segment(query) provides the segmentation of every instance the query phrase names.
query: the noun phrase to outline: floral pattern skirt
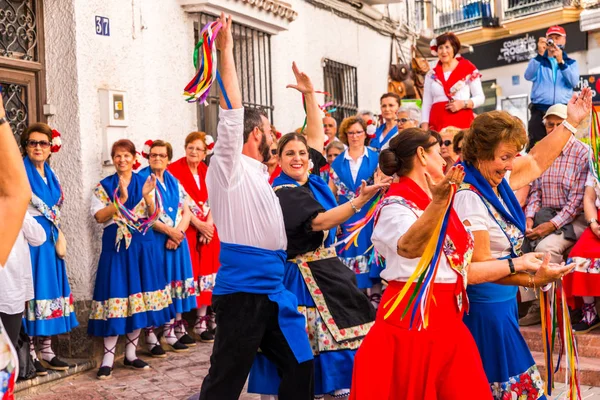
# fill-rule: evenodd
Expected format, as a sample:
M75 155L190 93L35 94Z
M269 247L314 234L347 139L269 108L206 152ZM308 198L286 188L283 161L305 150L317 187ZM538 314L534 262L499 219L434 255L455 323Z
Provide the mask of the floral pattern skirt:
M42 216L36 216L36 221L44 228L47 239L40 247L30 247L30 254L31 258L34 289L34 299L27 302L23 323L26 333L30 336L50 336L69 332L78 325L74 309L73 298L67 276L65 261L57 257L52 237L52 223Z
M160 263L161 257L156 248L157 244L152 229L144 235L134 231L129 248L122 243L118 252L115 245L117 229L116 223L105 227L102 242L102 252L100 256L88 329L89 335L106 337L126 334L141 328L161 326L175 317L175 311L172 305L171 287L167 280L164 269Z
M184 313L196 308L197 285L194 278L188 244L186 237L176 250L170 250L166 248L166 244L169 237L161 233L155 232L156 244L157 251L161 256L165 270L165 274L167 282L170 286L170 292L173 304L174 311L177 313Z
M298 310L306 317L306 329L314 358L315 380L315 395L320 396L350 389L355 353L373 324L374 311L366 296L357 288L354 275L337 258L335 250L331 248L313 252L309 259L300 257L292 262L287 262L284 284L298 299ZM250 374L248 392L270 395L277 395L280 381L276 366L260 352L256 358ZM335 314L335 310L329 308L326 299L334 306L336 296L345 306L345 310L349 315ZM326 284L328 272L332 281L336 277L339 282L335 284Z
M475 302L470 303L469 314L464 316L464 321L472 334L479 350L487 378L493 393L493 398L497 400L514 399L546 399L543 388L544 383L527 345L519 330L517 302L516 298L505 301L491 303Z

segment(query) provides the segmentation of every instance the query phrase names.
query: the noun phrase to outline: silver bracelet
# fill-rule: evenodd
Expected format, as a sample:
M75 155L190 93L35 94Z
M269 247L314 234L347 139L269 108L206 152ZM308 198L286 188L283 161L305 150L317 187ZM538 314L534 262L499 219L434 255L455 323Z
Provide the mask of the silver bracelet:
M565 119L562 123L563 126L573 134L575 134L577 133L577 129L574 127Z
M352 198L349 202L355 214L359 213L361 210L361 209L356 207L353 202L353 200Z

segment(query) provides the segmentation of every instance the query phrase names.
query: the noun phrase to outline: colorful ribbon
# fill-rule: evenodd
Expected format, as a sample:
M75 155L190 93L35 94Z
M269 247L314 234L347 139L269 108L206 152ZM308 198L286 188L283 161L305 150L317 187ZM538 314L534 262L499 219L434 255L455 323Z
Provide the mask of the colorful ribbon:
M564 289L562 285L562 280L552 284L550 288L546 291L541 291L540 306L542 325L542 339L544 351L544 357L546 365L546 392L550 396L554 387L554 374L559 370L563 353L565 356L566 363L565 370L565 386L569 388L565 398L572 400L581 400L581 391L579 382L578 365L578 355ZM556 332L559 332L560 342L560 349L557 361L555 367L553 360L553 351L555 343Z
M591 150L589 158L590 171L591 171L598 182L600 182L600 170L599 166L600 146L600 123L597 112L592 106L590 125L590 129L589 133L590 143L589 143Z
M117 187L114 192L113 197L113 204L122 216L125 223L131 230L136 230L144 235L159 218L162 210L162 205L163 203L162 196L157 188L155 191L155 209L153 214L146 218L139 217L132 211L127 208L120 200L118 194L119 187Z
M409 329L412 329L418 309L420 316L420 320L419 329L427 329L429 320L429 313L431 301L435 301L433 294L433 284L438 271L439 263L443 256L443 247L445 240L447 227L451 212L456 186L452 184L451 193L443 217L439 220L434 231L414 272L409 278L400 292L390 299L384 305L384 309L388 309L383 319L389 318L400 304L407 294L412 284L416 282L415 287L410 297L407 305L402 314L401 319L405 317L409 310L413 307L410 320Z
M354 246L358 247L358 239L359 235L362 230L373 218L377 213L379 209L383 204L382 200L385 193L380 192L373 200L369 206L368 210L364 217L357 221L353 223L348 225L348 229L349 233L345 238L337 242L336 242L335 246L345 245L342 249L338 250L341 252L347 250L354 244ZM369 252L369 247L365 253Z
M222 25L220 21L217 21L206 24L200 33L200 39L195 47L193 57L194 67L199 71L184 89L184 96L186 96L186 101L191 102L200 102L206 105L208 104L206 100L209 94L212 85L216 79L218 82L224 99L229 109L233 108L232 107L217 69L217 50L214 41Z

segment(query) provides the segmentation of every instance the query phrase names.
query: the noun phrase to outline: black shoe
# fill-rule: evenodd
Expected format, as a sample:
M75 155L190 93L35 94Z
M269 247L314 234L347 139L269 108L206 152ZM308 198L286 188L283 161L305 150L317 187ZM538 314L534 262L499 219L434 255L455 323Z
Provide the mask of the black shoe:
M126 358L128 357L124 357L124 366L130 368L141 370L151 369L150 368L150 367L147 363L142 360L138 358L134 359L136 360L130 361Z
M189 347L183 344L179 341L179 340L172 344L168 344L168 345L174 353L175 352L179 353L180 352L185 352L189 351Z
M164 350L160 344L157 344L156 346L155 344L149 352L150 353L152 357L159 358L163 358L167 357L165 350Z
M58 357L54 356L51 361L41 360L47 369L58 371L65 371L69 369L69 364L61 360Z
M593 321L589 324L582 319L579 323L573 324L573 330L575 334L583 334L587 333L596 328L600 326L600 319L597 314Z
M35 360L34 362L34 366L36 371L36 375L39 376L47 376L48 374L48 372L46 368L44 368L44 367L39 360Z
M196 343L194 339L186 333L182 336L180 337L178 341L183 344L189 347L197 346L196 345Z
M204 343L213 343L214 341L215 336L214 331L210 330L206 330L206 331L201 332L200 337L200 341Z
M103 367L100 367L97 373L97 379L101 380L105 380L113 378L112 377L112 367L105 366L101 366Z

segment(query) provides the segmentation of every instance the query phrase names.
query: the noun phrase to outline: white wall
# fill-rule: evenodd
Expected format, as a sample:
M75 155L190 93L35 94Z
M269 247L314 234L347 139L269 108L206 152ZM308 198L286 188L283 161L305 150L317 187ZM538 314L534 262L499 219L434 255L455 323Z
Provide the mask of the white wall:
M185 102L181 91L194 74L191 57L193 48L193 20L175 1L147 0L97 0L93 1L45 0L44 4L47 63L48 103L57 106L57 115L49 119L50 124L63 133L64 145L53 164L65 190L63 225L69 244L67 267L75 300L91 299L100 247L101 230L88 213L92 188L103 177L115 171L112 167L103 167L101 159L103 140L98 94L98 89L118 89L128 92L129 126L123 129L122 137L131 139L140 149L145 140L160 138L170 141L174 145L176 158L183 155L183 140L186 134L196 129L196 107ZM98 36L95 30L95 15L110 17L110 37Z
M321 61L325 58L357 67L358 108L371 110L379 113L379 98L387 89L387 75L389 67L391 38L380 34L366 27L357 24L350 20L336 16L328 11L317 8L301 0L291 0L292 8L299 13L297 19L289 25L289 30L272 37L272 78L274 105L275 105L274 118L277 129L285 133L302 126L304 115L301 98L298 92L284 87L288 84L295 82L291 67L292 61L296 61L300 68L310 76L317 90L324 90L324 79ZM323 105L323 97L319 95L319 102Z

